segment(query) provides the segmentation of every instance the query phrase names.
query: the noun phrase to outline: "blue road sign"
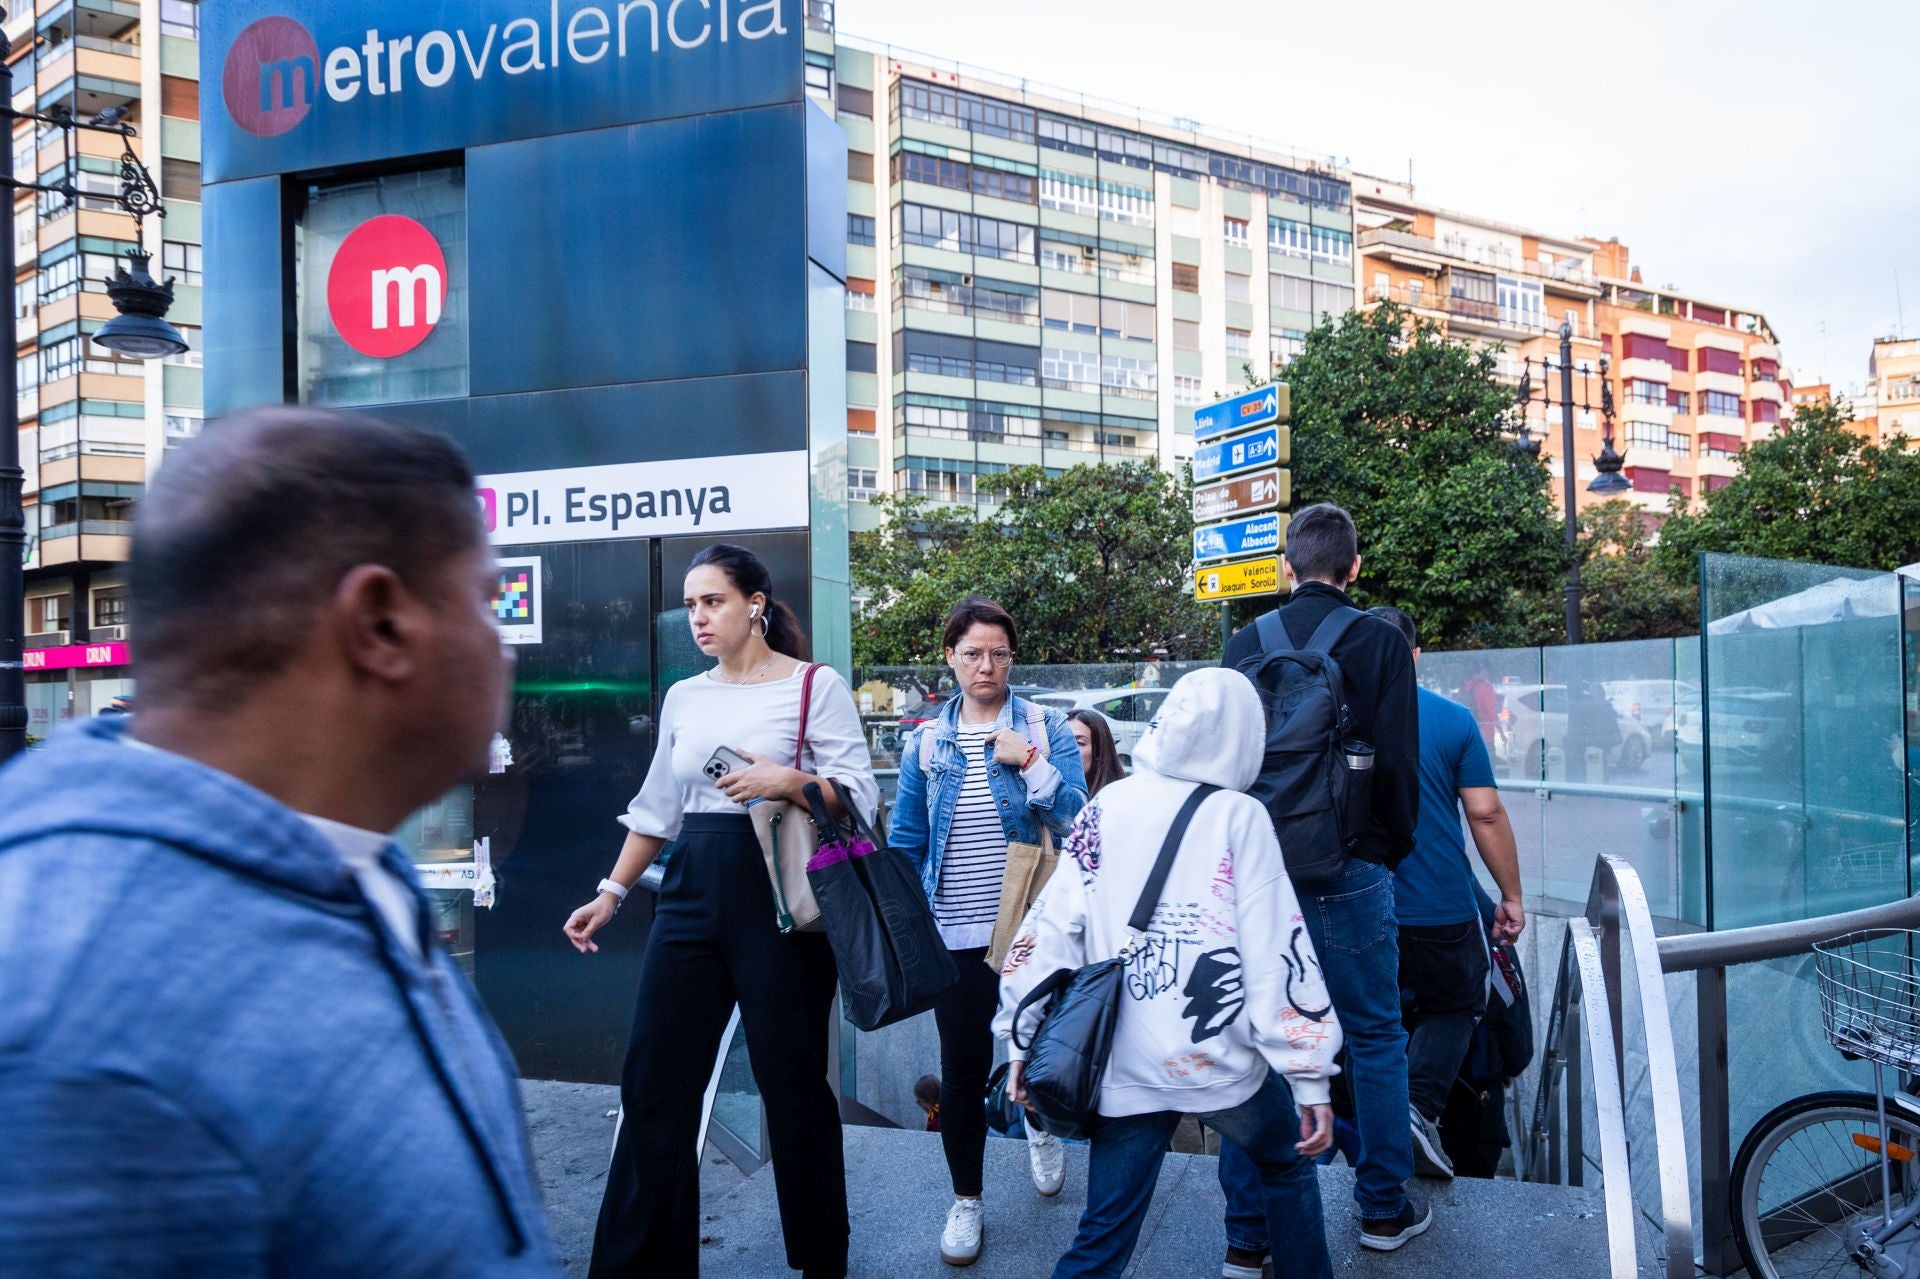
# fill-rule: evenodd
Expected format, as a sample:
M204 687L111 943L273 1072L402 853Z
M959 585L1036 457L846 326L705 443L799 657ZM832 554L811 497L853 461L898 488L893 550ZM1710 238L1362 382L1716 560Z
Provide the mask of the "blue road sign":
M1281 548L1281 517L1276 513L1270 512L1257 516L1193 529L1194 558L1200 562L1259 554L1273 554Z
M1247 435L1205 444L1196 449L1192 464L1194 482L1199 483L1249 469L1278 464L1280 458L1278 425L1269 425Z
M1194 436L1197 441L1276 422L1281 418L1281 397L1277 386L1271 384L1237 396L1193 410Z

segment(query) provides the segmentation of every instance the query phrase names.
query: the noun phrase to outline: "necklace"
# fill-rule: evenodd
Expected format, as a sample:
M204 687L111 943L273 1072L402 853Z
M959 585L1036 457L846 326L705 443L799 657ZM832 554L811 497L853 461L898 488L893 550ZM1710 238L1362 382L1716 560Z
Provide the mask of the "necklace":
M745 684L756 679L761 675L766 672L773 662L776 655L770 656L758 669L739 679L730 679L716 666L715 673L720 675L722 681L736 686Z

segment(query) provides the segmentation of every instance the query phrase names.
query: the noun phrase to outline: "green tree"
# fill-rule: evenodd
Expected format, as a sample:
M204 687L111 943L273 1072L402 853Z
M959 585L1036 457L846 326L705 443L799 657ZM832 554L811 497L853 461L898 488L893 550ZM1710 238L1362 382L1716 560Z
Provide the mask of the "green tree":
M1567 567L1562 537L1540 458L1515 450L1506 433L1514 393L1494 376L1494 354L1445 339L1436 328L1391 305L1325 322L1310 333L1300 354L1277 375L1291 386L1293 508L1330 501L1350 511L1359 529L1364 571L1354 593L1361 606L1390 603L1408 610L1434 648L1469 648L1544 642L1538 598L1558 588Z
M1902 438L1877 446L1847 428L1854 415L1846 401L1798 407L1790 427L1750 445L1740 454L1741 470L1726 486L1707 494L1701 510L1691 512L1676 500L1660 535L1659 559L1671 578L1694 581L1697 552L1710 551L1887 570L1920 560L1920 456Z
M1148 462L1076 467L1050 476L1039 467L1018 468L994 479L1002 500L997 512L978 518L907 495L875 499L884 519L880 529L853 535L852 582L863 601L853 622L854 660L864 664L938 663L943 622L953 605L970 592L990 596L1009 610L1019 623L1022 662L1071 663L1123 660L1157 652L1178 660L1205 657L1219 651L1213 611L1192 600L1189 473L1169 474Z

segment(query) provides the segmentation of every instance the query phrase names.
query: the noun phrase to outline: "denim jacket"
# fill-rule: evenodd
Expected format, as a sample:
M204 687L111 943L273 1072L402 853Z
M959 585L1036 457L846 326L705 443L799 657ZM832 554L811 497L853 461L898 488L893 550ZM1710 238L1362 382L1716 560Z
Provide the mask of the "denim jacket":
M891 846L907 854L920 870L923 888L931 902L939 881L947 839L967 768L956 739L962 695L955 695L937 718L915 730L902 742L897 790L888 838ZM1039 843L1042 822L1061 840L1089 799L1079 751L1063 711L1036 706L1046 725L1048 753L1024 771L995 761L990 763L988 778L1008 842ZM999 715L997 726L1027 732L1029 703L1010 694ZM933 745L926 769L921 767L921 734L933 734Z

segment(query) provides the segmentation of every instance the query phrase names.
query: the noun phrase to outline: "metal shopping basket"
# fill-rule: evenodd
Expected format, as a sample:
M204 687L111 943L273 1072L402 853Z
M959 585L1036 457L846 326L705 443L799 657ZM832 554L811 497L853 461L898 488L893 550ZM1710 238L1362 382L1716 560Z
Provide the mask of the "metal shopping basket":
M1910 929L1875 929L1850 934L1813 945L1823 1027L1828 1039L1843 1053L1907 1071L1920 1071L1920 961L1916 960L1916 942L1920 933Z

